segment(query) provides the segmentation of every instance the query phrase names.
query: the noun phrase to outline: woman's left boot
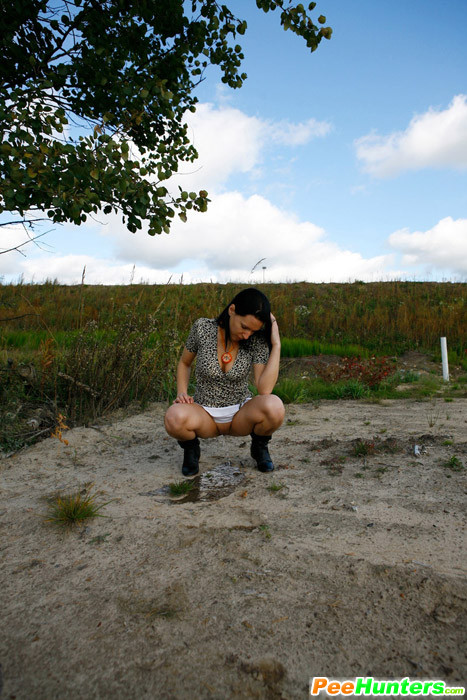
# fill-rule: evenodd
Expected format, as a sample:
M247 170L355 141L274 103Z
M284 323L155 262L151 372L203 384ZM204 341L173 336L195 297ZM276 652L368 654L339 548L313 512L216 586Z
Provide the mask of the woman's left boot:
M258 470L262 472L271 472L275 469L268 450L268 444L271 439L271 436L260 436L252 432L251 435L252 440L250 452L251 456L257 463Z
M184 441L178 441L178 444L184 449L184 457L182 469L182 474L185 476L195 476L199 471L200 445L198 437L194 438L195 439Z

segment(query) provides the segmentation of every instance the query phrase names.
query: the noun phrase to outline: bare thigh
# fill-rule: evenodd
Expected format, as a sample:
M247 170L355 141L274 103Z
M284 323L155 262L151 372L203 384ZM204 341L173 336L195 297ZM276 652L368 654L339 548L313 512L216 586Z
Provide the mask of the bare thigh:
M250 434L256 426L260 425L264 426L266 435L272 433L282 424L284 416L284 408L281 400L276 395L260 395L254 397L243 405L235 415L230 426L229 434L236 436L245 436Z
M212 418L203 407L198 404L172 404L166 413L165 418L165 426L168 433L173 437L181 440L190 439L186 436L187 431L191 433L194 432L196 436L204 439L216 437L220 434L228 433L231 423L223 424L216 424Z

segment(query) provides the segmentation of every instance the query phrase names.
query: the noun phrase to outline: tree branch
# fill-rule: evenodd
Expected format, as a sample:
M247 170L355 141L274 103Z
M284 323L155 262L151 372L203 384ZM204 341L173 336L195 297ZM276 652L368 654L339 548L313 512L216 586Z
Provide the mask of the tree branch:
M8 253L13 251L17 251L18 252L25 257L26 257L24 253L18 249L22 247L24 247L23 246L33 242L49 233L51 231L47 231L38 235L33 238L28 238L28 240L11 248L3 250L0 250L0 255ZM20 222L23 223L24 225L24 222Z

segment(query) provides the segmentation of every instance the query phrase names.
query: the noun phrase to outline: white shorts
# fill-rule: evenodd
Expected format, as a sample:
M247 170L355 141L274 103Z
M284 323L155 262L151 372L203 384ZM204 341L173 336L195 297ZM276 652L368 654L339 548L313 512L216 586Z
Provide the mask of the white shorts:
M246 398L242 403L221 407L217 407L201 406L206 410L216 423L230 423L235 415L239 410L250 398Z

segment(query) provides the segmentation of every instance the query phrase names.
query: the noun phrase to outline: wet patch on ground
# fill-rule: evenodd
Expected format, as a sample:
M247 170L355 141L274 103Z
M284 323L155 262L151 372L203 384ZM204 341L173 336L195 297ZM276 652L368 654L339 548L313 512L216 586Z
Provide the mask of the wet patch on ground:
M214 501L229 495L246 480L246 474L237 466L232 466L229 462L225 462L193 478L181 483L187 483L190 487L186 493L173 497L170 485L166 485L157 490L140 493L140 495L156 496L165 502L167 498L176 503L181 503L205 501Z

